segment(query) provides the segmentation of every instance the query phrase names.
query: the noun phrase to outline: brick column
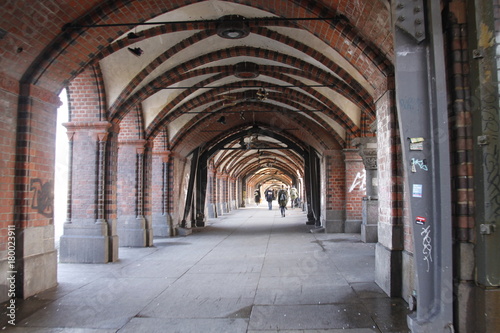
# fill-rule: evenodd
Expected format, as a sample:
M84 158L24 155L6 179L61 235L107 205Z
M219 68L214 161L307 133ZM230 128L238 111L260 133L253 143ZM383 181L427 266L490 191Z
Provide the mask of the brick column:
M68 135L73 140L71 157L73 169L71 183L71 191L68 195L68 206L70 207L67 220L64 226L64 233L60 241L60 262L89 263L104 263L117 260L118 253L116 236L112 234L104 215L105 183L105 171L106 145L110 123L104 122L73 122L64 124L68 131Z
M216 206L217 198L215 190L216 192L216 172L213 167L213 165L209 165L208 169L207 184L207 201L208 217L211 218L216 218L217 216L217 210Z
M49 91L28 84L21 86L15 80L0 74L0 95L3 99L0 123L2 157L0 161L2 198L0 206L0 301L17 298L26 298L56 285L57 267L57 253L54 247L53 202L56 115L60 102L58 96ZM12 280L6 280L15 273L15 292L11 286ZM16 294L13 298L8 295L11 290Z
M133 247L143 247L152 245L152 231L149 227L144 215L144 153L146 140L138 140L136 141L127 141L119 143L118 167L117 192L117 228L120 241L120 246Z
M353 145L357 147L363 160L366 182L366 196L362 198L362 215L361 236L362 242L376 243L378 238L378 208L377 157L377 138L373 137L366 137L362 138L357 138L353 140Z
M379 189L378 193L379 205L378 240L376 247L375 282L391 297L401 296L403 271L402 266L402 254L404 246L403 205L403 178L400 169L401 152L397 117L395 107L395 96L394 91L387 91L376 103L377 112L378 166L378 181ZM411 258L407 257L406 266L411 269Z
M171 230L172 218L168 209L169 197L170 194L169 187L171 173L170 172L170 151L166 150L167 151L153 151L152 164L152 221L153 235L160 237L167 237L171 235Z
M219 212L223 214L225 214L229 212L228 193L228 175L224 173L223 174L219 176L219 188L220 198L219 202L220 208Z
M366 173L364 169L363 162L357 150L353 149L345 149L343 152L345 160L345 171L346 209L345 233L361 233L362 215L362 208L363 198L366 192Z
M346 174L344 158L341 150L332 150L323 152L322 169L321 193L322 199L322 211L321 215L322 223L327 233L341 233L345 232L346 204L345 174Z

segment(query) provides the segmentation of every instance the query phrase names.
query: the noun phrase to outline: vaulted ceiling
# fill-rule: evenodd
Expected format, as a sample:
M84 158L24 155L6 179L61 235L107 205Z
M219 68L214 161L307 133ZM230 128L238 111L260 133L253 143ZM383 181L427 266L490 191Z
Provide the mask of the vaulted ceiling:
M358 0L304 1L297 0L223 1L155 1L151 0L79 1L39 1L34 3L26 2L26 11L22 12L7 3L3 5L3 15L17 15L20 27L2 27L14 48L2 58L2 70L12 76L53 91L59 91L86 67L95 65L102 75L108 120L118 122L126 118L130 112L139 110L144 138L151 140L161 134L166 138L168 149L187 157L195 147L220 148L212 155L214 166L235 176L253 175L258 178L280 172L284 177L302 172L303 160L300 151L311 147L318 152L349 147L351 138L370 135L369 126L375 119L374 102L387 90L387 78L392 75L393 52L389 2L385 0ZM30 41L25 39L27 28L31 35Z

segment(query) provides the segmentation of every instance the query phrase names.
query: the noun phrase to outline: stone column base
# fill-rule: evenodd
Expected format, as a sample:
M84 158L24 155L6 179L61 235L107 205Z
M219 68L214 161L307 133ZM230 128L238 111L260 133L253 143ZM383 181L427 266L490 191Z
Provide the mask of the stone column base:
M49 226L35 227L15 230L17 238L15 246L11 246L11 250L15 251L18 255L22 254L24 258L16 258L15 262L16 268L11 267L8 258L0 260L0 276L1 280L0 285L0 302L6 301L10 298L8 293L15 292L15 298L27 298L57 285L57 252L54 247L54 225L47 225ZM16 288L10 289L10 282L14 282L17 284ZM16 275L14 280L8 280L12 274ZM18 273L10 273L16 271ZM6 257L8 251L6 250Z
M118 221L118 236L120 240L120 247L147 247L152 245L152 230L147 227L147 222L144 217L135 218L131 219L130 217L123 222Z
M167 237L171 236L170 226L171 224L171 218L169 214L165 214L158 213L160 214L154 214L152 217L152 222L153 236L156 237Z
M361 240L366 243L378 243L378 200L372 199L364 198L362 202L362 213L363 221L361 227Z
M111 241L108 235L107 223L84 224L66 223L64 226L64 233L60 240L60 252L59 259L61 263L106 263L110 261L110 249L114 248L110 245L115 243L115 240Z
M209 218L215 218L217 217L216 208L215 204L211 203L207 205L208 217Z
M361 233L361 229L362 221L360 220L346 220L345 223L345 233L357 233L357 234Z
M499 287L487 289L477 285L475 294L476 302L476 314L475 327L478 332L500 332L500 318L498 315L498 310L500 307L500 289Z
M385 247L381 244L377 242L375 250L375 281L386 294L391 297L401 297L402 281L402 251L398 250L391 250Z
M361 227L361 238L362 242L369 243L377 243L378 239L378 227L377 225L369 224L362 224Z
M343 211L336 211L330 210L325 213L326 217L323 221L322 225L324 226L326 234L327 233L344 233L345 231L345 212Z

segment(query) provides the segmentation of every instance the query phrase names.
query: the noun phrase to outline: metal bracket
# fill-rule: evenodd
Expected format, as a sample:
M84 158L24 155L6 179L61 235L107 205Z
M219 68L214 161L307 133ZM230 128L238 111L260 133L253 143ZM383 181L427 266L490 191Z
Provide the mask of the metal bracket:
M480 224L480 234L485 235L490 235L495 231L496 227L496 225L491 223Z
M396 7L395 13L397 18L396 22L396 26L407 33L414 38L418 42L422 42L425 38L425 33L426 35L424 20L425 21L423 0L417 0L409 1L401 0L397 2Z
M475 59L479 59L484 58L484 49L482 48L477 48L479 49L474 49L472 52L473 58Z
M489 144L489 137L486 135L481 135L483 136L478 136L477 140L477 144L480 146L485 146Z

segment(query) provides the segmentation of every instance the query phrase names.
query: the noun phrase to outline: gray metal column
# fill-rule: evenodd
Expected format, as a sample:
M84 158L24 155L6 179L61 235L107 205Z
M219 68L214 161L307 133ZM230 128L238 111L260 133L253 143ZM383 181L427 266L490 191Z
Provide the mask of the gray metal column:
M304 178L305 186L305 190L307 209L307 219L306 225L315 225L315 218L312 205L312 192L311 167L310 163L311 163L308 150L304 154L304 159L305 161L304 166L305 180Z
M190 172L190 176L188 184L185 207L182 221L181 222L181 228L188 228L187 220L191 211L193 202L193 196L198 165L199 155L200 148L198 147L193 151L192 156Z
M204 227L206 219L205 212L206 202L207 180L207 171L208 173L207 163L208 159L206 153L201 155L199 159L197 168L196 189L196 227Z
M446 84L440 2L431 0L399 0L393 2L393 21L396 25L395 32L395 59L396 95L405 171L406 188L410 202L410 219L413 232L415 269L416 273L416 310L408 318L408 325L412 332L450 332L453 321L453 301L450 172L448 133L448 119L446 93Z
M308 203L310 202L310 205L308 204L308 208L310 208L310 215L308 211L308 224L314 224L316 229L321 229L321 206L320 199L321 201L320 186L321 179L320 174L320 160L315 151L312 147L309 147L308 158L306 162L306 170L308 175L309 181L309 185L306 189L310 195L308 198Z

